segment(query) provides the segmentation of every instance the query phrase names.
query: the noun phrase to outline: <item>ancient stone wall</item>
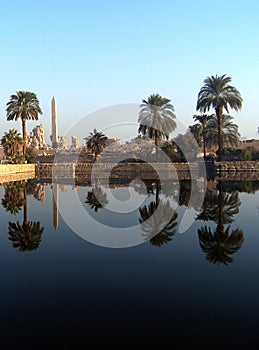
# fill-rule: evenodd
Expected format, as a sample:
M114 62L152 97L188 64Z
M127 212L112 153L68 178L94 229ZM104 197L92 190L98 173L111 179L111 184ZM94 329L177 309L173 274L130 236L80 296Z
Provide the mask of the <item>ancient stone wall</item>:
M35 177L35 164L0 164L0 183L8 182L12 181L16 181Z
M259 162L257 161L225 161L227 162L221 161L223 162L216 162L214 163L215 171L218 173L229 172L227 173L248 172L259 172Z
M50 163L40 163L36 165L36 177L40 177L49 178L53 177L60 178L79 177L91 178L91 176L102 178L132 178L155 179L159 177L164 179L169 178L178 178L179 171L182 175L186 175L186 178L190 178L190 167L192 172L196 174L198 170L198 167L196 163L156 163L152 164L142 163L128 163L124 164L110 163L60 163L54 165Z

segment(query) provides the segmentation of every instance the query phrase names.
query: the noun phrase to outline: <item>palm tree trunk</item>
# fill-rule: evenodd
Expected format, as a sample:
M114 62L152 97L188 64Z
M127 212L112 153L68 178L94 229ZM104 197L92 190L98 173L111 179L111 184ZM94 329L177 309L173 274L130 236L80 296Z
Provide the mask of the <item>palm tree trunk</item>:
M216 108L216 112L218 124L218 160L221 161L221 156L223 145L223 137L222 132L223 134L222 127L222 115L223 113L222 108Z
M158 182L159 180L156 181L155 197L155 205L157 209L158 206L160 201L159 196L159 186Z
M223 203L224 199L224 195L223 190L222 190L220 181L219 180L218 189L219 190L218 197L218 204L219 208L218 217L218 233L221 234L224 232L224 219L223 221L224 215L224 207Z
M203 139L203 150L204 156L203 156L205 160L206 156L206 144L204 138Z
M22 117L22 125L23 141L23 153L25 159L26 156L27 142L27 138L26 123L26 118Z

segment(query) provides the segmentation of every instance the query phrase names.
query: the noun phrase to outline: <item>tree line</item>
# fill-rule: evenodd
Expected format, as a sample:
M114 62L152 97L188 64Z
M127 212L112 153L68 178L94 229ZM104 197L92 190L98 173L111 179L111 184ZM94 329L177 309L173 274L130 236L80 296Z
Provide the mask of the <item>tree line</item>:
M241 110L243 101L239 91L234 87L230 85L231 79L226 74L221 76L216 75L206 78L198 94L196 109L200 114L193 117L196 123L189 126L188 131L200 147L202 144L204 158L206 158L206 147L217 145L217 157L220 162L224 146L233 146L237 145L239 138L238 126L233 123L233 119L229 114L229 109L233 109L237 111ZM21 120L22 124L22 137L16 130L12 129L5 133L1 140L5 153L10 160L15 159L16 162L24 162L28 158L26 145L27 141L26 122L29 120L37 120L42 111L36 93L25 91L18 91L12 95L7 103L6 114L7 120ZM160 145L162 140L169 140L169 136L177 127L175 111L170 99L163 97L158 94L151 94L146 101L143 98L140 108L138 119L139 126L138 131L139 136L147 138L153 139L156 146ZM95 160L107 143L107 136L95 129L89 136L85 138L87 147L94 155ZM171 147L181 153L181 143L185 142L189 147L191 153L193 147L191 139L188 135L186 141L181 135L171 143ZM209 114L206 113L213 110L215 113ZM170 145L166 145L165 149L169 149ZM227 114L223 114L225 110Z

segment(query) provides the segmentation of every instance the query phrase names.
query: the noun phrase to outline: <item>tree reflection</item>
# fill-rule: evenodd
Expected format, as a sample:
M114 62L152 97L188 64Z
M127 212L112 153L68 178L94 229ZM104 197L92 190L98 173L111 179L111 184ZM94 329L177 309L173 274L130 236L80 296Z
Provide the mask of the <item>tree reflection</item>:
M39 221L36 222L28 221L27 193L27 185L24 181L21 191L23 194L23 221L22 225L19 221L15 222L9 222L8 226L9 240L12 241L14 248L18 248L18 250L23 252L28 251L36 250L39 246L41 241L41 237L45 227L41 227Z
M98 186L92 188L92 191L88 191L85 203L89 205L92 210L93 208L95 212L98 212L99 209L102 209L108 204L107 195L102 189L100 186Z
M5 192L4 197L3 197L1 202L6 211L13 215L17 215L18 213L22 208L24 199L23 198L22 189L23 191L23 183L20 181L16 182L14 182L8 183L3 185Z
M209 227L205 225L198 230L199 243L202 250L206 255L206 259L210 262L214 263L227 265L233 261L232 255L240 249L243 243L244 239L242 230L238 228L230 231L230 224L225 229L224 225L232 223L234 221L233 216L237 214L239 211L240 202L238 192L227 193L222 191L222 184L218 182L218 192L207 191L204 200L202 210L195 220L214 221L217 225L215 230L213 230Z
M244 240L243 235L243 231L239 229L232 230L230 234L230 225L228 225L226 229L217 225L216 231L212 232L210 227L205 226L200 228L198 231L200 245L203 252L206 253L206 259L210 262L219 264L222 263L226 265L234 261L231 256L235 253L240 249L242 245Z
M164 202L160 201L159 194L159 187L156 183L155 197L155 201L150 202L149 204L139 208L140 217L139 221L142 229L147 240L154 246L159 247L167 243L173 239L171 238L176 232L175 228L177 224L177 219L178 215L176 211L172 208L169 201Z

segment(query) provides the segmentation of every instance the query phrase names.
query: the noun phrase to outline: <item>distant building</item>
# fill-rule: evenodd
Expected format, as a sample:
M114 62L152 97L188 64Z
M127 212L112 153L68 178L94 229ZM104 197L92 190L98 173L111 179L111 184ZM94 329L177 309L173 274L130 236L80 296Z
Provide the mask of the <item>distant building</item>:
M66 150L67 148L68 150L68 144L65 136L60 136L59 139L59 143L58 148Z
M78 149L80 148L80 145L78 137L73 136L71 137L72 141L71 148Z
M259 140L253 139L249 139L247 140L240 140L238 146L238 148L242 149L249 148L256 148L254 149L259 150Z

